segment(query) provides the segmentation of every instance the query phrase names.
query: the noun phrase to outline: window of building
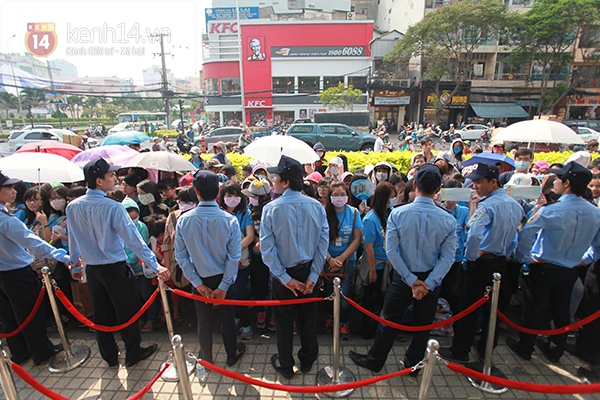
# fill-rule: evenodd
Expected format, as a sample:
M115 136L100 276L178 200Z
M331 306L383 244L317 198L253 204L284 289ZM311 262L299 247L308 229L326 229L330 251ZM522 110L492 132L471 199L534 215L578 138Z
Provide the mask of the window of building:
M240 78L221 78L221 92L223 95L230 94L241 94Z
M210 78L205 80L206 87L206 91L207 95L219 95L218 80L217 78Z
M294 93L294 77L273 77L272 80L273 93Z
M319 77L298 77L298 93L319 93Z
M289 123L289 124L293 123L295 114L294 115L294 111L274 111L274 119L273 124L277 126L278 125L282 123Z
M339 76L335 77L323 77L323 90L325 90L332 87L337 87L340 83L344 85L344 77L342 76Z
M349 77L348 78L348 85L352 85L355 89L359 89L365 91L366 91L367 87L367 77L365 76L351 76Z

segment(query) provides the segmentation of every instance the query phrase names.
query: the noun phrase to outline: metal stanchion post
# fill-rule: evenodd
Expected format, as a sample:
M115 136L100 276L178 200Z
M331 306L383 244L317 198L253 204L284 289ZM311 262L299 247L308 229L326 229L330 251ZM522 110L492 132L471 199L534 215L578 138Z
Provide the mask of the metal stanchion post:
M427 399L428 392L431 385L433 375L433 371L436 361L437 355L439 348L439 343L435 340L432 339L428 341L427 349L427 353L425 361L425 365L423 368L423 375L419 392L418 400L423 400Z
M63 350L50 359L48 365L48 370L52 373L63 373L71 370L83 364L88 358L91 352L89 346L81 345L71 346L68 340L66 332L63 326L61 317L54 294L53 287L53 282L51 280L49 267L42 267L43 278L56 324L63 348Z
M11 372L8 366L10 360L8 356L5 352L2 347L2 343L0 340L0 382L2 386L5 396L7 400L20 400Z
M180 335L174 335L171 340L174 356L177 366L178 370L185 370L186 366L186 356L182 340ZM183 375L179 380L179 384L182 396L184 400L193 400L193 397L191 389L191 385L188 376Z
M160 294L169 337L172 338L175 334L168 301L167 297L166 288L164 282L161 278L158 278ZM173 352L170 351L161 366L159 370L163 369L166 363L171 364L160 377L165 381L174 382L179 380L177 364L173 362ZM186 356L186 364L189 377L195 370L196 359Z
M339 345L340 339L340 313L341 295L340 288L341 280L336 277L333 281L333 310L334 314L333 323L333 365L325 367L318 372L317 377L317 385L322 386L354 382L356 381L355 375L348 369L344 367L340 367L340 349ZM348 389L343 391L324 393L330 397L346 397L352 393L354 389Z
M470 363L466 366L484 374L503 378L507 378L505 374L496 367L492 365L492 356L494 343L495 331L497 319L497 314L500 291L501 278L501 274L497 273L494 273L493 278L493 285L490 309L490 315L488 329L488 333L486 345L484 362L478 362ZM488 393L499 394L506 392L508 388L492 384L468 377L469 380L473 386Z

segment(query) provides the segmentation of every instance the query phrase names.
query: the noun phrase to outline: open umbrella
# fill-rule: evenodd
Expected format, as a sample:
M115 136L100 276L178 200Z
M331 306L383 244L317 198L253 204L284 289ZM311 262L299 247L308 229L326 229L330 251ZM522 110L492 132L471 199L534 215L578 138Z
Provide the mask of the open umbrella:
M41 142L28 143L21 147L16 153L29 152L33 152L53 154L58 155L70 160L76 155L83 151L77 147L70 144L60 142L52 141L39 141Z
M20 179L26 182L36 183L57 182L70 183L84 180L84 175L82 169L70 161L63 157L54 154L40 153L15 153L13 155L0 159L0 168L4 173L12 178Z
M509 126L494 136L494 140L508 141L530 143L546 143L569 144L585 144L582 138L577 135L571 128L561 123L554 121L537 119L539 120L530 120L518 122Z
M128 131L119 132L112 134L106 138L102 144L102 146L113 145L124 145L139 144L150 140L149 136L141 132L132 130Z
M477 163L481 163L490 164L494 165L499 162L504 162L510 165L514 170L515 165L513 159L503 154L485 153L478 154L474 154L469 160L463 162L463 167L471 166Z
M170 172L179 171L196 171L197 169L195 166L181 156L176 154L164 151L152 152L139 153L122 166L124 168L131 167L135 167L151 169Z
M120 166L124 164L133 157L139 154L138 152L126 146L114 145L102 146L83 151L75 156L71 161L75 163L78 166L82 168L90 161L99 157L103 157L110 165Z
M312 163L320 159L313 149L304 142L291 136L279 135L260 137L255 140L243 150L246 155L266 163L277 164L283 154L295 159L302 164Z

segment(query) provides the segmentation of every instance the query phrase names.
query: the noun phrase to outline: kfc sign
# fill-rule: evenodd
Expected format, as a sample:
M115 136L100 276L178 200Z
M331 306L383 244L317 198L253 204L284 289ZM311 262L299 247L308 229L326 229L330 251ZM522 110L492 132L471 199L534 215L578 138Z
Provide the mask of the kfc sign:
M249 99L251 100L247 100L246 105L247 108L260 108L271 107L272 105L272 100L270 99L265 99L259 100Z
M212 21L208 23L208 34L237 34L238 32L238 24L239 23L235 22Z

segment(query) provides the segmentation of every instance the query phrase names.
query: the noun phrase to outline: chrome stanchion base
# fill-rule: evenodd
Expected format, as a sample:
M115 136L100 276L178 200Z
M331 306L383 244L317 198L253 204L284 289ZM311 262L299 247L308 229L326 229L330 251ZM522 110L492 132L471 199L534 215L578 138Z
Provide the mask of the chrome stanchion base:
M162 380L169 382L177 382L179 379L178 372L172 351L170 351L165 360L160 366L160 370L162 370L167 362L171 364L164 372L161 377ZM186 363L188 375L189 376L193 374L196 368L196 359L186 355Z
M74 345L70 346L72 355L70 358L70 363L67 362L66 354L64 350L60 352L50 359L48 366L49 373L63 373L71 370L83 364L89 358L91 351L89 347L84 345Z
M583 367L579 367L578 369L578 373L580 377L585 383L590 384L600 383L600 374L594 372L590 369Z
M316 382L318 386L326 386L333 385L333 366L327 366L319 371L316 378ZM337 384L355 382L356 378L353 372L348 369L344 367L340 366L339 368L338 375ZM330 392L324 393L327 397L338 398L346 397L352 393L354 389L347 389L347 390L335 392Z
M500 394L504 393L509 389L506 387L498 386L487 382L483 382L479 380L468 377L468 379L472 386L482 391L494 394ZM484 363L482 362L472 362L467 365L467 367L473 370L483 373ZM507 376L500 370L496 367L492 365L490 375L496 377L507 379Z

